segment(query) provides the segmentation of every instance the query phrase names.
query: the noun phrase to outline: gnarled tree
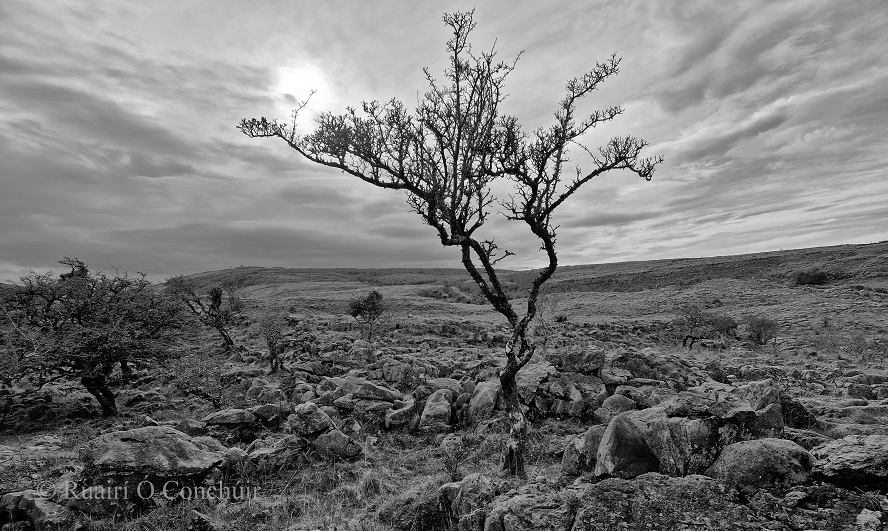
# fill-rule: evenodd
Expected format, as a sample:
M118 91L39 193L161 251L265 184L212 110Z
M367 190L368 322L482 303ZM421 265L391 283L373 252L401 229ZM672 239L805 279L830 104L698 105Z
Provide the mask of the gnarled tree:
M11 358L4 364L13 369L9 377L34 379L39 386L60 379L77 378L100 404L104 415L109 416L117 412L115 395L109 387L108 378L115 366L119 365L125 378L132 365L154 365L158 360L170 355L176 332L181 327L181 313L178 305L153 288L143 275L135 277L117 274L113 276L91 272L84 263L75 258L67 258L59 262L72 269L56 278L51 273L41 274L32 273L4 291L0 300L0 328L4 329L5 355Z
M287 124L264 118L242 120L238 128L249 137L278 137L309 161L338 170L377 187L407 192L409 206L434 230L443 245L459 249L463 265L492 306L507 319L512 331L505 348L506 363L499 374L511 428L504 468L514 474L524 475L523 453L527 424L519 399L515 376L535 353L527 328L535 316L540 288L557 270L556 235L552 214L580 188L595 177L611 170L628 170L649 181L662 158L642 158L645 142L635 137L616 137L595 151L583 145L581 137L591 129L615 118L624 111L617 105L578 116L577 104L608 78L618 73L619 61L615 56L566 83L566 94L556 110L552 126L525 133L515 117L502 115L499 109L505 97L504 83L518 61L498 62L495 49L476 55L467 40L474 27L473 12L443 15L453 35L446 45L449 61L442 83L424 70L429 88L412 114L398 100L363 102L361 112L351 107L344 114L322 113L317 120L317 129L306 135L297 130L296 117L309 101L301 102ZM498 262L513 253L500 248L492 239L483 239L478 232L498 203L511 221L523 222L539 241L548 263L532 281L523 310L518 311L504 290L495 268ZM502 202L493 196L491 185L498 179L508 179L514 184L515 192ZM569 148L577 146L588 155L588 168L567 168Z
M349 314L358 322L362 329L367 331L367 337L368 341L372 340L374 325L385 311L385 304L383 303L382 296L378 291L373 290L363 297L358 297L349 301Z
M234 347L234 342L228 331L231 324L232 318L234 312L231 305L233 299L229 298L229 305L224 304L223 296L224 292L223 287L218 285L212 286L203 295L199 284L193 279L181 275L172 277L166 281L165 289L167 293L181 301L202 324L217 331L221 337L226 348Z

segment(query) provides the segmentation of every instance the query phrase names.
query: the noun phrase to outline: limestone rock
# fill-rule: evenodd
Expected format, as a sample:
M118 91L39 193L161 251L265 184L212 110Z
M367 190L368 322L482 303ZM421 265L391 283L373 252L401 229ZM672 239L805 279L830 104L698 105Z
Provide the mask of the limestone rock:
M415 404L412 400L408 405L398 409L390 409L385 412L384 423L384 427L387 429L393 429L405 425L410 422L411 419L415 412Z
M848 485L862 488L871 486L881 488L888 486L888 435L851 435L822 445L810 450L815 459L814 468L816 474L826 480L841 485Z
M313 442L315 448L322 456L330 458L347 459L351 459L360 455L363 451L360 445L347 435L338 429L332 429L318 436Z
M449 427L452 414L452 409L451 405L454 397L453 392L448 389L439 389L430 395L427 400L420 418L419 428L429 431L446 431Z
M608 425L603 435L596 454L596 463L594 471L596 476L612 476L629 478L637 476L647 472L654 472L659 470L659 463L656 456L648 448L642 428L631 419L627 412L614 418Z
M594 471L597 459L597 452L605 431L607 427L603 425L597 425L589 428L585 433L570 440L565 447L562 459L562 470L565 474L572 475L576 475L586 471Z
M468 414L470 418L477 420L489 418L493 413L498 404L501 386L498 379L478 383L475 387L470 400L468 410Z
M130 430L107 433L86 443L83 454L87 467L96 470L103 476L116 476L143 475L155 478L186 478L201 477L224 462L224 455L217 449L172 428L166 427L144 427Z
M232 408L211 413L203 418L202 422L208 426L227 426L248 425L256 423L259 419L252 413L245 409Z
M316 404L309 402L295 407L292 414L287 418L286 427L287 431L307 437L312 437L324 432L335 427L335 425L330 417L324 412L319 409Z
M401 393L381 386L369 381L362 381L352 393L355 398L372 400L377 401L394 402L402 398Z
M487 507L498 494L496 486L492 480L483 474L475 473L464 478L460 481L443 485L439 489L440 504L445 510L450 521L456 524L456 529L463 530L482 530L487 514Z
M786 487L806 482L811 468L813 459L807 451L796 443L783 439L766 438L755 440L738 442L726 446L713 464L706 470L706 475L714 478L729 486L743 487L747 486L762 487L774 485L782 487Z
M7 493L0 496L0 524L15 522L30 522L34 531L46 531L60 529L68 529L73 519L71 511L65 507L56 503L41 495L38 491L28 490L24 491Z

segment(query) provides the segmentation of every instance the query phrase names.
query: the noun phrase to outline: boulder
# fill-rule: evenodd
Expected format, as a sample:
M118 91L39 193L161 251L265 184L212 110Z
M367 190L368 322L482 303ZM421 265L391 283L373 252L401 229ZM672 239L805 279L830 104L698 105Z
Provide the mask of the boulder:
M0 525L6 530L6 524L10 524L10 529L27 529L23 527L12 527L15 522L28 522L32 526L27 528L36 531L42 531L70 529L73 524L73 514L69 509L53 501L34 490L5 493L0 497Z
M382 379L389 383L394 384L402 388L415 380L417 374L417 370L413 365L394 359L386 359L381 367Z
M377 513L380 522L396 530L441 530L448 529L449 518L442 507L440 502L439 483L418 478L408 488L394 493L383 501Z
M193 436L201 436L206 434L206 424L203 422L191 419L182 419L175 427L175 429L188 435Z
M810 453L815 457L814 472L818 477L836 484L859 488L888 488L888 435L851 435L813 448Z
M480 382L476 385L471 397L468 408L468 414L470 418L477 420L489 418L492 415L498 404L501 387L501 385L498 379L494 379L488 381Z
M420 418L419 428L428 431L446 431L449 427L452 415L452 409L451 405L454 397L453 392L448 389L439 389L431 394L428 398Z
M463 392L463 384L456 379L439 377L430 379L425 382L425 385L429 387L434 391L441 389L449 389L456 397Z
M680 390L702 382L703 378L697 376L694 372L694 368L685 360L675 355L661 353L654 349L645 349L641 351L619 352L607 355L602 370L602 375L609 374L613 380L626 380L611 382L616 384L624 383L630 379L644 379L665 382L672 388Z
M351 459L360 455L363 451L361 446L350 437L337 429L332 429L318 436L313 442L315 449L323 456L328 458L345 459Z
M280 402L285 400L284 394L279 387L273 386L267 381L261 378L254 378L251 383L245 394L245 398L252 403L259 403Z
M607 425L614 416L624 412L636 409L636 405L635 401L621 394L614 394L604 400L601 406L595 413L595 418L597 422Z
M871 400L875 399L875 394L871 386L865 384L855 383L849 383L844 390L844 397L853 398Z
M636 404L637 409L647 409L658 405L676 396L677 392L661 383L635 385L636 379L632 385L619 385L613 393L623 395L633 400Z
M641 529L671 531L679 529L706 529L711 530L760 529L761 521L754 512L738 503L725 492L725 488L713 480L702 476L692 476L685 478L672 478L656 474L646 474L633 481L611 478L594 484L578 482L563 490L559 491L547 485L532 483L519 487L516 492L501 496L494 501L485 523L484 531L596 531L602 529Z
M768 486L787 487L806 482L814 460L806 450L794 442L783 439L766 438L755 440L738 442L726 446L715 461L706 472L707 476L712 477L729 486L742 487L764 487Z
M548 379L550 375L558 374L556 368L546 361L538 361L540 362L530 363L520 370L516 376L516 382L520 399L523 403L528 404L533 401L542 383Z
M780 399L782 415L784 420L785 427L798 429L809 430L818 429L822 428L822 423L807 408L801 401L783 392Z
M654 473L647 473L631 480L611 478L595 483L577 481L563 489L539 482L529 483L497 497L490 505L483 531L578 531L619 530L682 531L699 530L718 531L741 530L745 531L797 529L866 529L857 524L863 520L874 522L876 515L862 511L872 506L872 496L859 494L827 485L798 486L784 498L775 496L764 489L757 491L750 499L741 501L737 491L711 478L699 475L676 478Z
M351 394L358 399L363 399L387 402L394 402L403 398L401 393L381 386L372 382L365 380L359 384Z
M476 473L465 477L461 481L442 485L439 489L440 504L444 509L450 522L459 530L483 530L484 521L487 515L487 507L499 493L493 481L483 474Z
M251 425L257 422L258 418L252 413L245 409L232 408L210 413L201 420L206 426L215 426L234 427L240 425Z
M198 439L193 439L187 435L170 427L144 427L130 430L107 433L86 443L81 454L87 469L105 477L125 478L131 476L145 476L158 479L199 479L205 477L208 472L224 463L224 456L218 447L214 447Z
M370 343L364 340L356 340L351 346L348 352L348 360L354 362L371 363L377 360L375 351Z
M785 428L784 433L784 438L792 441L809 451L814 448L823 444L833 441L834 439L817 432L809 430L789 428Z
M260 472L275 472L301 464L306 461L305 455L311 447L310 442L298 435L286 435L280 439L270 442L264 440L262 445L258 445L249 452L248 459Z
M572 438L565 447L562 458L562 470L565 474L572 475L576 475L588 471L594 471L597 460L597 452L605 431L607 427L603 425L597 425L589 428L586 432L579 436Z
M336 427L331 418L323 411L318 408L316 404L309 402L295 407L292 414L288 417L286 422L285 431L298 434L305 437L313 437Z
M643 428L632 419L627 412L614 418L608 425L601 438L597 451L594 472L596 476L610 476L630 478L649 472L657 472L660 467L657 457L653 454L646 443Z
M569 372L575 372L585 374L597 374L602 367L604 362L605 352L601 349L593 348L586 350L572 350L567 352L553 351L546 356L546 360L562 371Z
M415 413L415 403L411 401L409 404L397 409L390 409L385 412L384 421L384 427L387 429L393 429L408 424Z
M292 411L292 406L288 403L267 403L252 407L249 411L254 414L261 423L267 426L275 425L287 418Z
M652 408L622 413L613 418L604 434L597 457L596 475L615 475L626 478L648 471L654 471L673 476L703 473L717 458L723 447L734 442L772 436L783 431L782 417L780 413L779 396L772 383L756 382L737 388L709 381L709 385L687 390ZM659 465L651 469L651 454ZM640 460L637 466L631 462L635 455Z

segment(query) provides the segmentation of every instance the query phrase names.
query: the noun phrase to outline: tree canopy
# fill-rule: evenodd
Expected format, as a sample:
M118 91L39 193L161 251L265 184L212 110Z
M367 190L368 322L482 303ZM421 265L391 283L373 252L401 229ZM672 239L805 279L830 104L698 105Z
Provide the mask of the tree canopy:
M75 258L66 258L60 262L71 270L60 275L32 273L2 293L2 312L0 322L3 332L5 365L10 378L30 378L39 386L59 379L77 377L98 400L105 414L116 413L115 397L108 387L106 380L115 366L119 364L125 379L133 366L151 364L158 358L169 354L175 332L180 325L180 313L178 305L153 288L143 275L132 276L116 273L112 276L92 271L81 261Z

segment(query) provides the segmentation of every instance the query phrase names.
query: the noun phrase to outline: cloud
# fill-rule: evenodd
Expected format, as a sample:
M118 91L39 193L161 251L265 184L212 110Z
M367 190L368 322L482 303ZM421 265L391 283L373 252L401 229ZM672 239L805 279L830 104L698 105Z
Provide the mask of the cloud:
M161 276L245 264L303 266L461 265L455 249L445 249L397 193L376 189L334 170L309 164L277 139L247 139L234 128L242 117L286 117L301 84L298 72L312 72L327 85L305 115L395 96L411 106L425 89L422 66L438 75L446 62L440 6L386 1L344 7L332 2L307 11L297 3L239 4L202 0L157 8L149 3L48 4L14 1L0 2L0 18L6 21L0 46L0 273L49 268L65 254ZM477 6L476 52L496 42L504 61L526 50L507 84L507 106L528 129L549 124L566 82L616 51L623 58L621 72L582 103L582 112L614 104L625 105L625 114L582 139L592 147L614 135L632 134L650 141L649 153L667 157L650 184L621 172L594 179L556 213L562 264L765 250L769 248L886 239L883 204L888 204L886 121L888 117L888 44L882 36L888 17L879 0L852 2L638 2L567 3L557 9L532 3L487 3ZM539 242L521 225L492 215L481 232L519 255L502 263L507 267L540 266ZM580 149L573 149L569 166L589 167ZM291 72L288 91L281 85L280 72ZM471 9L466 0L447 9Z
M630 224L636 221L654 218L660 213L657 212L636 211L638 212L594 212L590 214L568 220L564 224L565 227L574 228L608 226L617 226Z

